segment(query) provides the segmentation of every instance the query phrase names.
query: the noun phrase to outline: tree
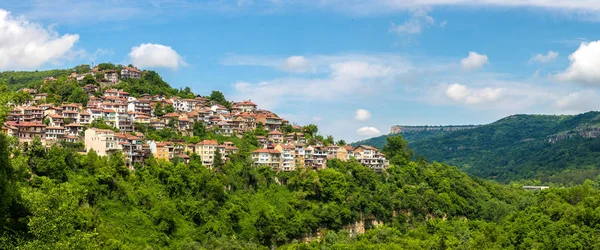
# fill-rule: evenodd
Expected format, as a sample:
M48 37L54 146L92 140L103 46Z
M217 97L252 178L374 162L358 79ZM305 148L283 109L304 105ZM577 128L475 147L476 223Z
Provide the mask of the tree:
M167 104L169 105L166 105L164 109L165 113L171 113L175 112L175 110L172 104Z
M404 140L401 134L396 135L388 137L386 140L387 142L385 146L383 147L382 151L392 163L396 164L397 163L404 163L410 161L415 153L408 147L408 142Z
M88 94L81 88L75 88L69 96L67 101L73 103L78 103L84 105L82 106L86 106L89 99Z
M202 121L195 121L193 125L193 135L198 137L200 138L204 138L206 135L206 129Z
M154 114L157 116L163 116L165 113L165 109L164 111L163 104L161 102L157 102L157 104L155 106L154 110Z
M346 141L342 139L340 140L336 143L338 146L344 146L348 143L344 142Z
M326 145L331 145L335 143L334 138L332 135L329 135L329 137L328 135L324 141L324 143L328 144Z
M219 148L217 147L214 154L213 167L218 170L221 170L224 164L223 165L222 155Z
M9 224L5 221L9 216L11 212L10 209L14 202L17 196L17 189L14 183L13 169L9 160L10 152L8 145L7 137L3 134L0 133L0 225L0 236L2 236L5 231L11 229L5 226Z
M217 103L222 105L229 109L231 109L231 103L227 101L225 97L222 92L218 91L212 91L211 95L207 98L210 100Z
M307 135L314 137L318 131L318 129L317 125L313 124L310 124L303 127L303 132Z
M87 73L91 71L90 65L86 64L82 64L82 65L75 66L74 71L78 74L82 74Z
M86 74L81 82L82 85L99 85L95 77L91 74ZM103 78L103 75L99 73L95 75L102 75Z

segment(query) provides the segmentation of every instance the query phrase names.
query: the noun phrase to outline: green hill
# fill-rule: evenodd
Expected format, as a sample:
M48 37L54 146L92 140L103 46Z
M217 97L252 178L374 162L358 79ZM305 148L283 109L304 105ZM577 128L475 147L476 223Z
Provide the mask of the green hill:
M405 132L401 133L403 137L407 142L411 143L433 137L452 132L451 131L441 130L435 130L433 131L415 131ZM377 148L381 150L386 143L386 138L394 135L392 134L385 135L379 136L356 142L349 144L355 147L361 145L369 145Z
M435 134L420 132L415 132L403 134L409 142L411 147L417 156L423 156L430 160L443 162L457 166L462 170L472 175L504 182L523 179L538 179L545 182L570 183L581 183L587 178L593 178L600 168L600 139L589 138L583 137L595 133L599 133L600 117L600 112L590 112L573 116L564 115L560 116L550 115L515 115L504 118L496 122L469 130L454 131ZM358 143L361 143L380 147L386 136L382 136Z

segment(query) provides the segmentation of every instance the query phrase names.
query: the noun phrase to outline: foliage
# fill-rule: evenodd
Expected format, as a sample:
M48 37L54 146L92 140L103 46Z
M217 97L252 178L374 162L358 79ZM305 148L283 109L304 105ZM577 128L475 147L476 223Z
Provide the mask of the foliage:
M505 118L491 124L480 126L473 129L448 132L422 132L402 133L417 156L423 156L431 160L444 162L458 166L462 170L475 176L506 182L528 179L533 179L560 184L582 184L584 180L594 176L589 174L588 170L600 169L600 139L584 138L580 136L567 137L555 143L548 142L548 136L562 135L569 131L583 131L591 129L597 129L600 124L598 111L572 116L537 115L516 115ZM380 146L379 137L371 140L375 145Z
M24 161L35 174L31 180L11 177L12 182L1 181L0 185L11 185L9 197L20 207L1 206L13 219L27 224L11 223L0 235L0 242L9 248L46 249L126 249L137 248L210 249L268 249L274 246L281 249L399 249L444 248L478 249L528 248L598 248L600 195L598 182L590 182L569 188L553 188L539 192L528 192L517 186L508 186L472 178L445 164L407 161L390 167L384 174L377 174L353 160L346 162L330 160L327 169L319 171L302 169L289 173L276 173L267 168L252 168L246 159L257 143L252 132L241 138L230 138L208 133L206 139L230 140L240 148L240 155L234 155L216 172L202 166L198 155L192 154L190 165L152 160L133 172L125 168L122 156L100 157L93 151L81 155L68 149L53 147L47 152L36 140L23 156L18 148L11 149L0 139L0 167L14 169ZM396 137L386 149L396 156L404 156L404 144ZM362 235L349 234L348 227L358 221L364 223L368 230ZM322 240L298 244L302 238L322 232ZM375 221L381 221L385 226L375 226ZM10 200L3 194L2 204Z

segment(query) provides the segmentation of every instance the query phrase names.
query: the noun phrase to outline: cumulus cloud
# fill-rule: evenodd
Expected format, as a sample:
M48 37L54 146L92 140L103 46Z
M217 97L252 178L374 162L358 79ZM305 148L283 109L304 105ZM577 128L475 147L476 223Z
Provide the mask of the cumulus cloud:
M555 103L556 108L563 112L570 113L579 113L588 111L596 109L600 106L600 97L595 91L589 90L583 90L585 91L573 92L568 94L557 99Z
M38 24L30 22L22 18L15 18L9 12L0 8L0 69L5 70L28 69L37 68L47 62L59 60L71 53L74 45L79 40L79 35L75 34L66 34L61 36L51 29L47 29Z
M569 81L590 84L600 84L600 62L600 41L588 42L581 43L580 47L573 53L569 56L570 66L565 71L554 76L554 78L560 81Z
M365 126L357 130L356 134L362 137L372 137L381 135L381 132L377 129L378 128Z
M159 44L145 43L138 46L133 46L129 54L129 58L130 62L136 66L144 68L155 68L160 67L167 68L176 69L181 66L185 66L187 64L185 62L179 54L169 46Z
M435 19L428 15L430 9L418 9L413 11L411 17L405 22L399 25L394 24L396 23L391 23L389 30L389 32L395 33L400 35L405 34L414 34L421 33L422 29L431 25L435 24ZM445 26L445 20L442 26Z
M447 87L446 92L445 91L446 96L454 101L467 104L478 104L497 101L501 98L504 91L502 88L492 88L488 87L480 89L472 89L464 85L454 83Z
M366 121L370 119L371 118L371 114L368 110L362 109L357 109L355 112L355 119L358 121Z
M532 63L532 62L543 63L547 63L555 60L558 56L558 52L550 51L548 51L547 54L537 54L531 58L530 58L529 62Z
M486 64L488 63L488 59L487 55L478 54L477 52L471 51L470 51L468 56L465 58L461 60L461 65L463 69L468 70L472 70L477 69L482 67Z
M311 66L309 60L307 59L303 56L291 56L287 58L284 61L280 67L286 71L293 72L304 72L311 71Z

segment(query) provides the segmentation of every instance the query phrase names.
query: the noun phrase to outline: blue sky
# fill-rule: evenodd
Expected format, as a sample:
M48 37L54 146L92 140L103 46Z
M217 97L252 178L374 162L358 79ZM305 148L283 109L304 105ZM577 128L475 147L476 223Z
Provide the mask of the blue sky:
M142 68L157 70L173 87L191 87L194 92L207 95L212 90L222 90L227 98L238 101L248 99L298 124L317 123L322 134L352 141L387 133L391 125L483 124L517 113L572 114L598 109L600 102L598 88L600 81L600 1L489 0L485 1L453 0L402 1L398 0L315 0L297 1L289 0L187 1L183 0L125 1L24 1L8 0L0 4L0 70L29 70L72 67L79 64L94 62L133 63Z

